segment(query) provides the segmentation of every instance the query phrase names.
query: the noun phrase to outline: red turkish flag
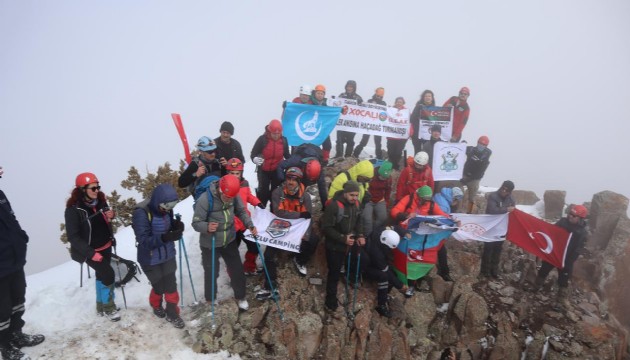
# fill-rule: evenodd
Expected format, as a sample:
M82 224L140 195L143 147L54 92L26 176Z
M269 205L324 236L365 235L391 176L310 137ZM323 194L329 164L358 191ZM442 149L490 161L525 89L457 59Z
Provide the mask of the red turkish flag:
M527 252L536 256L560 269L564 267L566 251L568 247L571 237L571 233L560 227L546 222L540 219L516 209L509 214L507 239Z

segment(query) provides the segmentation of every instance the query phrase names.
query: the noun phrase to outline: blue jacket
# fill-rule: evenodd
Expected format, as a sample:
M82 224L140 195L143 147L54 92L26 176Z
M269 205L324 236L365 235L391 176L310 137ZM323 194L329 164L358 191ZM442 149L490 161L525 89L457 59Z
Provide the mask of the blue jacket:
M170 230L173 220L172 212L164 213L159 210L159 204L179 200L175 188L169 184L162 184L155 188L150 199L144 201L137 205L132 216L132 226L136 237L137 249L137 260L140 265L155 265L163 263L174 258L176 254L175 245L172 241L163 242L160 236Z
M448 188L444 187L441 191L433 196L433 201L438 204L438 205L445 213L450 214L451 212L451 205L453 198L452 192L452 188Z
M10 204L3 191L0 190L0 278L22 269L26 262L26 258L27 244L29 239L27 234L21 227L15 216Z

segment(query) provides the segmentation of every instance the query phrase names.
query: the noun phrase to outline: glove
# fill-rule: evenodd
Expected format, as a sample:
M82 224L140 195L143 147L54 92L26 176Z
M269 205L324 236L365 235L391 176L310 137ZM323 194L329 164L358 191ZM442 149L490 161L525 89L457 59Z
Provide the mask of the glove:
M261 203L257 204L259 205L255 205L261 209L265 209L265 206Z
M181 239L183 234L183 230L173 230L168 232L161 235L161 239L163 242L176 241Z
M407 218L407 214L405 213L399 213L396 217L396 221L398 222L402 222L406 220Z
M171 229L184 232L183 231L185 228L184 223L180 220L175 220L172 224Z
M259 157L254 157L253 161L257 166L261 166L263 164L264 160L263 158Z
M308 212L301 212L300 214L300 218L306 219L310 219L311 218L311 214Z
M285 109L286 107L287 101L284 101L282 104L282 108Z
M93 261L97 262L101 262L103 260L103 256L98 252L95 252L91 259Z

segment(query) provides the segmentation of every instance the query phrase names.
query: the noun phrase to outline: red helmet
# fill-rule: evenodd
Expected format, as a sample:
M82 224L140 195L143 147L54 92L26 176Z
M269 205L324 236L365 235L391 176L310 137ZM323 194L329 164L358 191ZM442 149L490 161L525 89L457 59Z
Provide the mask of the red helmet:
M579 217L583 219L587 217L588 213L588 211L586 207L582 205L573 205L569 213L572 215Z
M486 136L484 135L479 137L478 142L479 143L485 146L487 146L489 143L489 138Z
M314 159L310 159L306 164L305 169L305 174L307 179L311 181L314 181L318 179L320 175L321 171L321 165L318 160Z
M78 175L77 176L75 182L76 187L84 187L89 184L94 183L99 183L99 181L94 173L86 172Z
M286 178L296 178L297 180L301 180L303 176L303 174L302 170L298 167L291 167L286 170L285 175Z
M225 196L229 198L233 198L239 193L240 187L240 180L234 175L229 174L222 177L219 181L219 186L221 191Z
M242 171L244 170L244 166L241 160L237 158L232 158L227 161L226 170L229 171Z
M268 128L271 133L282 133L282 125L280 121L275 119L274 119L269 123Z

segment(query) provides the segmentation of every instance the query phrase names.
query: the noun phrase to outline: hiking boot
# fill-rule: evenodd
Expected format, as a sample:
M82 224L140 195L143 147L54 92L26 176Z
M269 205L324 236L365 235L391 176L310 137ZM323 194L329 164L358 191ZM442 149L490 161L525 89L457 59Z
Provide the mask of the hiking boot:
M260 274L261 273L256 270L252 271L246 271L248 270L244 271L244 275L247 276L256 276Z
M558 290L557 297L556 295L556 300L552 307L555 311L560 311L568 309L570 307L569 296L569 291L568 287L560 287Z
M109 319L110 321L115 322L119 321L121 318L120 314L117 308L113 310L108 312L104 312L103 315Z
M414 294L415 292L414 287L409 287L405 293L404 294L405 297L407 298L411 298Z
M273 298L272 293L270 290L264 289L262 289L256 293L256 299L262 301L272 298ZM276 297L279 297L278 291L276 289L274 292Z
M12 333L10 341L10 344L18 348L26 347L30 347L38 345L44 341L45 339L44 335L38 334L31 335L23 333L22 331L17 331Z
M307 275L307 269L305 265L302 265L298 263L297 258L294 257L293 260L294 266L295 264L296 269L300 275L305 276Z
M375 309L380 315L387 318L391 318L392 314L391 315L391 310L386 306L388 305L378 305Z
M171 317L167 316L166 319L169 322L176 328L180 329L185 327L185 324L183 320L180 316Z
M237 300L238 307L240 311L246 311L249 309L249 305L246 299L240 299L242 300Z
M0 352L2 359L11 360L29 360L30 358L25 354L17 347L9 343L4 344L0 344Z
M159 318L165 318L166 316L166 311L161 307L155 307L157 308L153 308L153 314Z

